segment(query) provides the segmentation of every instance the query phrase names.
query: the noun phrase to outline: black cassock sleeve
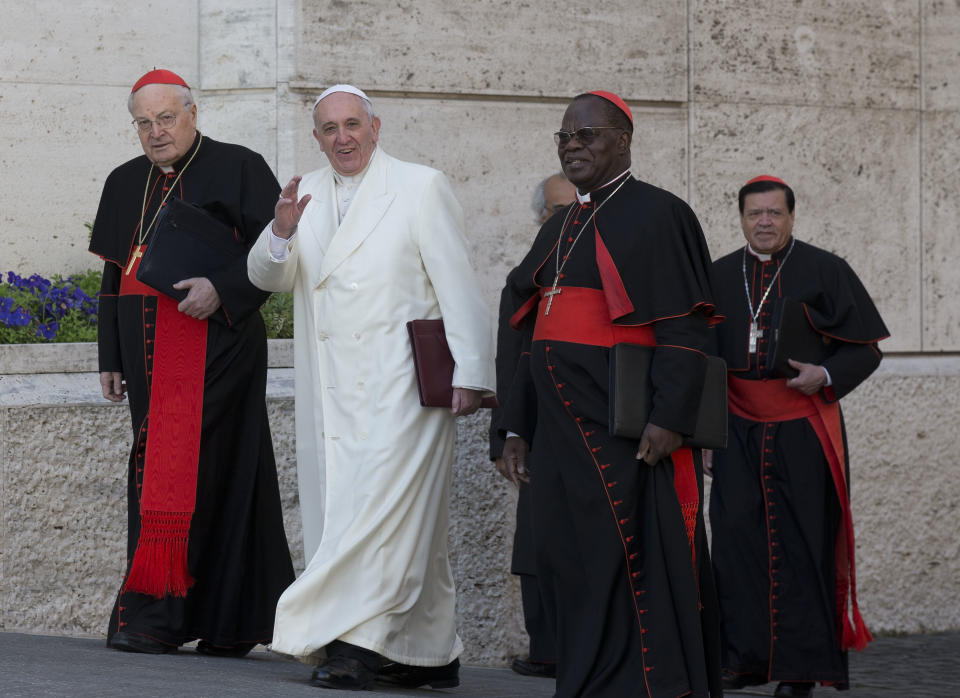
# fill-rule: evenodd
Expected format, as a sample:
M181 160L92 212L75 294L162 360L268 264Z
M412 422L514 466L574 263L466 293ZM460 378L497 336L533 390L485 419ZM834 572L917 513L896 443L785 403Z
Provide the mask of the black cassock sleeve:
M530 353L535 322L530 318L526 320L520 330L514 330L509 323L513 313L527 300L511 283L508 276L507 286L501 294L500 323L498 331L497 384L500 406L496 416L492 416L491 431L491 458L500 457L507 431L511 431L522 437L528 445L532 445L537 417L537 399L530 366ZM494 454L494 435L501 453ZM504 357L501 362L501 345ZM504 386L501 393L501 378Z
M869 376L879 365L883 355L876 343L860 344L845 342L840 342L837 350L821 364L828 372L832 382L831 386L824 388L822 392L827 401L836 401L848 394Z
M505 431L501 432L501 424L505 414L504 409L510 399L513 384L518 374L518 364L522 361L526 364L523 368L524 373L519 382L521 386L519 395L523 396L522 409L525 415L520 418L513 416L509 417L520 422L520 427L528 430L532 438L532 426L536 418L536 401L525 395L525 391L534 387L524 382L529 376L529 343L524 353L524 334L510 326L510 319L514 310L509 285L501 293L498 317L496 368L496 384L499 406L491 411L491 422L489 431L490 459L495 460L502 455L505 438ZM513 428L516 433L520 433L517 429Z
M100 372L122 372L122 365L118 321L118 304L121 268L112 262L106 261L104 265L100 294L98 300L98 363Z
M273 218L274 208L280 192L280 187L264 159L256 154L243 161L240 182L239 217L235 213L231 218L239 239L249 250L269 221ZM248 279L246 255L211 276L210 280L220 296L223 310L231 324L235 324L258 310L270 295L254 286Z
M657 347L654 353L651 369L651 381L653 389L653 408L648 418L649 422L684 435L692 435L695 429L698 411L706 370L706 350L708 342L708 319L704 313L697 311L684 316L657 321L654 325Z

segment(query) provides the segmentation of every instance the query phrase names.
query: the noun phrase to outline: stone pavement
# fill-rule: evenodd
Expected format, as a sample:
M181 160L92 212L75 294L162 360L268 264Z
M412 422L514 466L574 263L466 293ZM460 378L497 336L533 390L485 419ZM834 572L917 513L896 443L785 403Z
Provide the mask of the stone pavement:
M194 698L331 697L342 695L370 698L388 698L392 696L456 696L460 698L537 698L553 695L553 681L518 676L505 668L463 667L460 688L440 691L424 690L378 690L343 694L309 686L310 667L257 650L244 660L203 657L187 647L172 655L152 656L108 651L101 640L0 633L0 695L4 698L177 698L188 695ZM960 695L960 632L941 634L878 638L864 652L851 654L851 691L842 694L818 686L814 694L820 698L835 696L839 698L955 698ZM726 693L730 696L771 696L774 684Z

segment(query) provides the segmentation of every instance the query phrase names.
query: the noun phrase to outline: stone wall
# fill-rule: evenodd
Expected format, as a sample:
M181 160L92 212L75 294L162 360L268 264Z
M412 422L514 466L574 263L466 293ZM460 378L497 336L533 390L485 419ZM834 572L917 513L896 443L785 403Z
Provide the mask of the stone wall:
M952 0L809 0L758 7L749 0L620 0L563 8L545 0L524 3L356 0L173 0L126 5L90 0L83 3L5 3L0 32L0 271L63 273L91 267L83 222L92 221L103 180L115 165L141 152L125 106L130 83L153 65L173 68L196 87L200 128L213 138L243 143L263 153L281 180L319 165L322 158L311 136L309 107L316 93L335 81L352 81L368 91L383 121L382 146L394 155L434 165L448 173L469 221L468 239L492 315L498 287L535 232L528 200L535 181L558 168L551 138L569 97L586 89L609 88L625 96L635 111L634 173L678 194L695 206L716 257L740 245L735 197L739 184L763 170L790 180L798 195L796 235L844 255L875 297L894 336L881 345L888 356L877 375L845 401L850 427L863 608L876 629L896 631L959 628L957 539L947 523L957 504L956 429L960 318L952 300L960 291L960 238L954 231L960 205L955 179L960 141L960 4ZM46 383L54 398L0 404L0 464L3 468L2 628L96 633L119 574L122 522L89 501L119 495L117 463L123 461L126 412L89 397L61 399L65 379ZM507 572L513 494L488 468L481 417L461 424L451 532L468 660L495 662L523 648L517 587ZM292 512L290 392L274 386L270 406ZM63 571L47 549L76 553ZM67 431L76 443L54 439Z

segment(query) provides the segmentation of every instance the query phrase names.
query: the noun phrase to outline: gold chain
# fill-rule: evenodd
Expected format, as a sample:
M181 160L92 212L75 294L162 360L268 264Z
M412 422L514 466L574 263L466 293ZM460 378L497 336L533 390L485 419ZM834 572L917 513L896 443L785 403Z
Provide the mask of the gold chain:
M153 169L155 165L151 161L151 167L149 171L145 186L141 213L140 226L138 233L137 246L142 246L163 207L185 171L189 166L199 150L202 143L203 135L201 134L196 147L187 162L181 170L167 192L162 199L156 213L148 226L144 229L143 224L146 209L147 197Z

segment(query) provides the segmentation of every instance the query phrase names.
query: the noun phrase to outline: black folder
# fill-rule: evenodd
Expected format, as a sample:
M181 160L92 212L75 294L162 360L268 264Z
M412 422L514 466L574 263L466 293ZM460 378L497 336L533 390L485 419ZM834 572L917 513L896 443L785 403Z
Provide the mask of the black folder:
M170 198L160 213L156 227L150 237L136 274L139 281L180 302L187 296L188 290L173 289L173 284L185 279L195 277L210 277L216 272L233 264L247 253L247 248L237 238L233 229L219 220L202 208L179 199ZM209 318L225 324L230 324L221 307Z
M634 344L623 343L612 346L610 353L610 371L609 430L612 435L627 438L640 439L653 406L652 384L650 374L655 347ZM725 361L718 357L708 356L706 373L697 418L695 434L683 438L683 446L713 449L721 449L727 447L727 374Z
M802 303L794 299L783 297L775 304L771 321L773 332L769 349L771 357L770 365L770 374L775 377L795 377L799 373L789 365L788 359L820 365L827 357L832 347L831 339L819 333L811 326Z

